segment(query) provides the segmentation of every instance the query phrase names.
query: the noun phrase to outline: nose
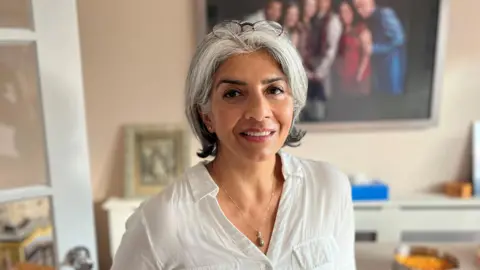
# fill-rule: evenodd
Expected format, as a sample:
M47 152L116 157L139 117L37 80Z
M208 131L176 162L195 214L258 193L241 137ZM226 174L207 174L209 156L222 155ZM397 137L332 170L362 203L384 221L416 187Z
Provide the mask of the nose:
M272 114L270 103L266 97L262 94L253 94L248 97L248 102L246 103L245 116L246 119L254 119L258 121L262 121L267 118L270 118Z

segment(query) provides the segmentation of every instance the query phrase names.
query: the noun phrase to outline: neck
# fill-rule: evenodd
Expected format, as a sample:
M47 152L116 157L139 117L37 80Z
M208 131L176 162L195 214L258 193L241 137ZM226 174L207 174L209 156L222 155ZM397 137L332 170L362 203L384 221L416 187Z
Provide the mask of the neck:
M211 161L210 171L214 179L221 188L226 190L229 195L233 197L242 208L270 198L272 191L272 186L276 186L277 179L281 178L281 163L280 159L276 154L262 161L248 160L243 158L239 158L234 154L219 150L216 157L212 163Z

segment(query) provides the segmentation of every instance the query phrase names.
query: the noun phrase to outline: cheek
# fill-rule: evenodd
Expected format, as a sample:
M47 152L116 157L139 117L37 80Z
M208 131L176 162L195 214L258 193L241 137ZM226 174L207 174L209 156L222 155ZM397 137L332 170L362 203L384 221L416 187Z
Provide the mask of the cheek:
M212 117L211 117L213 124L215 127L217 133L222 133L222 130L231 129L238 121L239 117L241 117L241 111L239 111L239 109L234 106L212 106L212 114L211 112Z
M288 132L289 129L293 120L293 102L289 100L282 104L282 105L275 108L275 117L277 121L281 124L282 128L283 129L284 129Z
M353 20L353 15L350 13L348 13L347 16L347 20L348 22L352 22Z

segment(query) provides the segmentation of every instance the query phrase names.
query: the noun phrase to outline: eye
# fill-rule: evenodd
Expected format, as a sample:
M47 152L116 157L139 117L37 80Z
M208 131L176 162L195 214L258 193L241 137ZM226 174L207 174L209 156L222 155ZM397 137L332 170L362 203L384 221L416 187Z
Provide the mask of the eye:
M284 93L284 90L281 88L274 86L267 88L267 92L268 94L279 95Z
M223 96L225 98L233 98L239 96L241 94L240 91L233 89L232 89L225 91L225 92Z

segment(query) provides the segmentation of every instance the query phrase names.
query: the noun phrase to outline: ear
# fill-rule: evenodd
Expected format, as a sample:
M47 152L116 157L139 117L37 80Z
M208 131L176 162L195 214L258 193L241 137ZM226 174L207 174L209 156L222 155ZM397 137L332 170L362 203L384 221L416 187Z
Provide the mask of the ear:
M214 131L213 126L213 122L209 114L207 113L205 113L200 110L198 110L198 112L204 124L209 132L213 133Z

